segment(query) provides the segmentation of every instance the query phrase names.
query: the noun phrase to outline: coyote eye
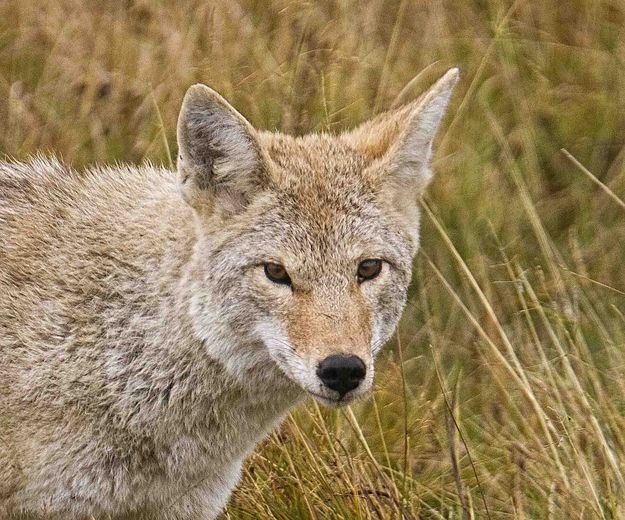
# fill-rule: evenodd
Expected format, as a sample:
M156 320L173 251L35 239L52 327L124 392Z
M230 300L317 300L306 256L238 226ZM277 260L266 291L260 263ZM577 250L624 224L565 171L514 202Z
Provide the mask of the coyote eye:
M368 259L361 262L358 267L357 274L358 279L359 283L372 279L376 277L380 274L382 267L382 261L379 259Z
M264 266L264 271L267 278L273 282L278 284L289 285L291 284L291 280L284 266L280 264L274 263L265 263Z

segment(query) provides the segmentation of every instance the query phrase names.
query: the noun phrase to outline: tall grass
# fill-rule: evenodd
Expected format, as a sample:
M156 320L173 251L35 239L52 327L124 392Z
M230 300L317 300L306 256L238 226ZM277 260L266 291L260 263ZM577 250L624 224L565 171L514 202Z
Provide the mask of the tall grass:
M232 519L286 519L625 518L625 2L618 0L555 0L333 1L255 0L186 1L4 0L0 5L0 151L20 158L41 149L54 151L75 164L149 160L169 164L175 145L175 122L182 95L191 82L205 82L220 91L258 127L297 133L340 130L416 95L449 66L459 65L463 75L438 143L435 162L436 178L423 203L423 248L416 261L410 302L395 341L381 354L374 398L341 411L322 409L313 403L295 412L246 464L244 478L224 517Z

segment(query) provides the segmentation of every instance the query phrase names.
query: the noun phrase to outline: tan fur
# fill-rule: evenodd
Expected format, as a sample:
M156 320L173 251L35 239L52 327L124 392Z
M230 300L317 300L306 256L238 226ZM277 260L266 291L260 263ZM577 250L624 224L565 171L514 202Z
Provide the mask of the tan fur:
M0 519L209 519L219 515L239 477L240 465L253 448L307 392L326 404L338 405L369 392L375 356L394 329L405 303L413 256L418 246L418 215L416 199L430 178L428 167L431 143L458 75L453 69L418 101L341 136L313 135L297 138L257 131L220 96L205 86L193 86L185 97L177 129L180 153L178 175L153 166L96 168L81 174L52 159L0 164ZM341 399L316 376L317 364L331 354L357 355L367 364L364 382ZM385 260L379 277L362 283L356 280L358 263L371 257ZM264 262L284 264L293 286L277 285L264 275Z
M359 293L355 280L344 301L340 300L328 302L317 296L311 294L297 295L298 302L294 305L294 312L286 317L286 329L289 342L297 352L306 352L306 356L312 359L318 363L331 354L351 353L358 356L366 362L370 362L371 355L372 325L370 312L364 297Z

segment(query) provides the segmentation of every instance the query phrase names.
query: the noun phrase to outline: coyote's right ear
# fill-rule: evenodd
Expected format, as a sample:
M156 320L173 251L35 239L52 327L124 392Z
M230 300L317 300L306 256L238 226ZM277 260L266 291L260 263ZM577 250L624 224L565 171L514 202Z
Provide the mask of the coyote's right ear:
M182 193L186 201L198 211L210 213L217 211L226 216L243 210L255 193L262 189L266 163L261 149L255 135L255 131L248 121L239 113L220 95L205 85L197 84L189 88L184 98L178 121L177 136L179 150L178 169Z

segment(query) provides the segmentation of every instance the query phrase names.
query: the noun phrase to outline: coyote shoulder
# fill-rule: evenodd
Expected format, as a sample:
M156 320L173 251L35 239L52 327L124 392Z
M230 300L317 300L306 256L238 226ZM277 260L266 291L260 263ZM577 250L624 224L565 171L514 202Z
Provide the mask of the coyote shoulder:
M279 423L290 408L307 396L335 407L367 394L372 386L374 358L395 327L404 307L419 230L418 196L429 182L431 146L459 73L453 68L417 101L381 115L348 132L338 135L316 134L298 138L256 130L218 94L202 84L191 87L184 98L178 123L178 174L153 166L96 168L80 173L54 160L37 158L28 163L0 162L0 519L209 519L218 516L238 480L242 463L260 440Z

